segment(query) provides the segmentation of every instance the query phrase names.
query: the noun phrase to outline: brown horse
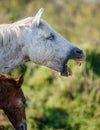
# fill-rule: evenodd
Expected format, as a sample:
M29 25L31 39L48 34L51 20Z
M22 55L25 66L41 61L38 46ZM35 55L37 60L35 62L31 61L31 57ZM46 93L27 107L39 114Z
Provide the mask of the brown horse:
M27 130L26 116L25 113L25 98L23 92L21 88L21 86L23 82L23 75L18 79L16 79L10 76L6 75L0 74L0 109L4 109L3 110L7 116L8 118L9 119L16 130Z

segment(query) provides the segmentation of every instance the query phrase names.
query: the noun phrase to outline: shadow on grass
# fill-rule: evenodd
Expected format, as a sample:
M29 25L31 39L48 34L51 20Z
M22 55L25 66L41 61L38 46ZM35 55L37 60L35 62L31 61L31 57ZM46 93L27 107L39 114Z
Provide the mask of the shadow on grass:
M73 129L68 120L69 120L69 115L64 109L58 108L47 108L49 109L44 109L44 112L42 116L40 117L31 117L32 120L34 120L38 127L38 130L73 130ZM75 126L77 127L77 130L79 129L79 126ZM31 127L34 128L34 126Z

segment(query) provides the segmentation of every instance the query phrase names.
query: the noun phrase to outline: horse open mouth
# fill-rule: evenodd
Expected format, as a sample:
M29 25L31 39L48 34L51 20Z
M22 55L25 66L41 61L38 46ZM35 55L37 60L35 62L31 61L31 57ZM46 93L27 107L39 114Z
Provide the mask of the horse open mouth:
M61 75L64 76L71 76L72 75L72 71L71 68L69 68L67 64L69 60L67 60L63 65L63 67L61 71ZM80 67L82 63L84 59L85 58L79 58L75 59L73 57L74 62L75 61Z

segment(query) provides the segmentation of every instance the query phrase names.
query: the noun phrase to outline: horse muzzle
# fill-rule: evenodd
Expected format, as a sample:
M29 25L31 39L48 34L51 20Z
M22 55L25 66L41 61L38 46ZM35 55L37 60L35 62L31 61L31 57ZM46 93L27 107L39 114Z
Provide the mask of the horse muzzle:
M25 120L24 122L20 124L21 125L14 129L17 130L27 130L27 124Z
M78 48L75 47L75 49L74 47L72 51L71 49L69 56L68 55L64 62L62 66L61 72L60 70L62 76L68 76L72 75L72 71L68 66L67 64L70 59L71 59L75 60L78 65L80 66L85 58L86 56L84 52Z

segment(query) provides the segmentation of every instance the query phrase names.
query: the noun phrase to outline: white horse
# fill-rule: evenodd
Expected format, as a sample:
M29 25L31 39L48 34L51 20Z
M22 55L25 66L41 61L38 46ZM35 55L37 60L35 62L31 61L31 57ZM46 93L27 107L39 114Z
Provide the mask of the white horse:
M35 17L29 17L23 20L10 24L4 24L0 25L0 73L6 73L16 66L29 60L37 64L40 64L48 67L61 73L61 75L66 76L71 75L72 73L71 69L67 66L67 63L69 59L73 59L77 61L80 65L85 56L84 52L71 43L67 40L66 40L59 34L45 21L41 19L42 13L43 13L43 9L40 9L36 15Z

